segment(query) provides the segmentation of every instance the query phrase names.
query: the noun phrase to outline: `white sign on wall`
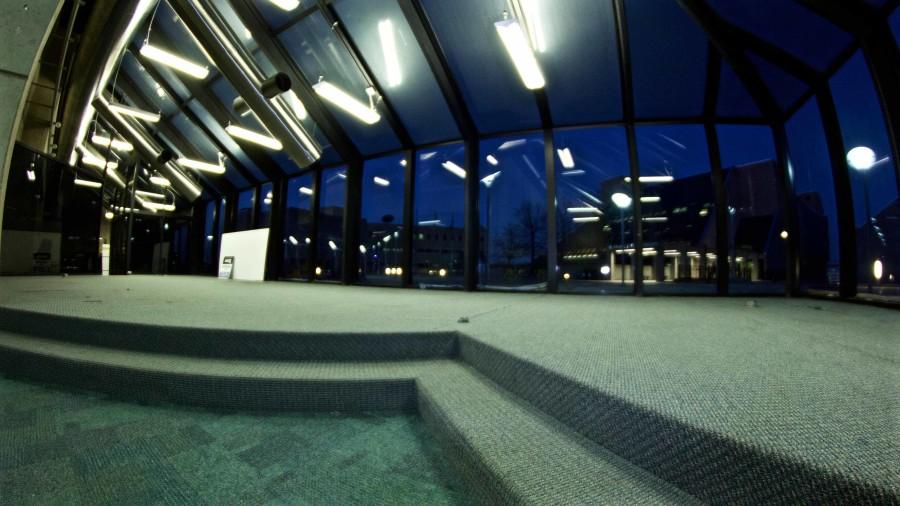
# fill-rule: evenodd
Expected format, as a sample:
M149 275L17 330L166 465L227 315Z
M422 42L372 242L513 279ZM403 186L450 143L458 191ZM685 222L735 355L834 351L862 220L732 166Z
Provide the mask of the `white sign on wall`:
M239 280L258 281L264 281L269 228L222 234L221 239L219 265L223 266L226 257L232 257L231 272L231 279Z

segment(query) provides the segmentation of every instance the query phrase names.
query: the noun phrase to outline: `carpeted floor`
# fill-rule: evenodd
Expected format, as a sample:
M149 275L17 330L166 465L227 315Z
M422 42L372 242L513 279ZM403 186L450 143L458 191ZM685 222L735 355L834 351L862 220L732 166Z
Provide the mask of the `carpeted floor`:
M434 504L468 504L467 497L420 419L412 415L225 414L181 408L155 407L116 402L97 394L65 391L0 377L0 504L18 505L79 504Z

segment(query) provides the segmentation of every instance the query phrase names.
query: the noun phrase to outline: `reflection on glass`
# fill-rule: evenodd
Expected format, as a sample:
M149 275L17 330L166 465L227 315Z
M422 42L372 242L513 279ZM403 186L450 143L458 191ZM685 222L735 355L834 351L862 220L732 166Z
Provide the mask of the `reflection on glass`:
M464 198L466 173L464 169L465 149L461 143L431 149L421 150L416 153L415 187L413 235L413 283L422 286L462 286L464 270Z
M831 289L836 290L840 281L840 251L832 169L828 155L828 148L817 103L814 97L796 113L785 125L790 149L790 167L793 175L795 194L795 213L798 236L795 241L799 259L799 279L802 287Z
M786 244L780 233L785 230L779 187L777 163L771 129L766 126L742 125L717 125L728 209L729 265L730 291L736 293L782 292L786 269Z
M403 243L404 225L403 220L405 169L404 157L400 154L366 161L363 172L359 253L360 282L366 284L397 285L401 284L404 252Z
M271 224L271 218L272 206L274 197L273 192L273 183L265 183L260 186L258 199L259 203L257 226L259 228L268 228Z
M851 163L849 170L855 219L859 291L878 294L885 297L900 298L900 232L897 225L900 221L900 202L896 172L896 160L891 159L891 148L878 97L863 55L858 51L830 81L845 147L848 151L858 147L868 148L874 155L874 164ZM875 276L880 271L881 277Z
M641 178L640 179L643 238L643 251L625 250L631 254L638 255L647 293L713 293L717 262L715 251L716 235L714 203L714 195L704 128L699 125L678 125L674 126L643 126L636 129Z
M254 210L256 197L254 188L242 191L238 194L237 209L237 213L235 225L235 231L248 230L254 228Z
M625 133L623 128L594 128L556 131L553 137L557 155L556 181L558 264L559 291L610 293L632 291L631 259L633 227L631 185L624 181L630 172Z
M217 216L216 201L212 200L206 204L203 241L203 268L204 272L215 272L216 264L217 260L214 256L216 243L216 222Z
M481 141L481 153L485 155L480 164L480 199L479 262L480 284L483 288L537 290L546 288L546 258L547 232L546 188L544 158L544 144L541 135L533 134L510 138L490 139ZM487 161L486 155L492 155L498 164Z
M343 242L343 223L346 187L346 166L331 169L323 170L321 174L321 189L318 219L316 279L325 280L340 280L342 274Z
M312 225L314 174L308 173L303 175L292 178L287 182L283 246L282 276L289 279L306 279L310 276L311 243Z

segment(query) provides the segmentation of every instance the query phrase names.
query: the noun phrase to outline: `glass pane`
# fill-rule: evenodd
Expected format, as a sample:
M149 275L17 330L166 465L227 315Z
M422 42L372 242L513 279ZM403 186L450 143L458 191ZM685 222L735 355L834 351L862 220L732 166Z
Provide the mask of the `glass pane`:
M702 112L704 103L708 45L706 36L696 23L674 2L660 2L656 0L629 0L625 2L631 55L635 110L637 116L643 118L653 118L687 116L699 116Z
M723 60L721 69L717 110L717 114L721 117L755 117L762 116L754 100L731 66Z
M839 261L840 257L837 217L832 170L819 109L815 99L811 99L785 124L790 150L790 159L796 197L796 215L800 237L797 241L799 258L799 278L802 287L815 288L837 289L840 279Z
M289 179L287 183L283 245L282 277L290 279L308 279L310 272L311 249L310 251L313 218L312 213L313 209L314 173L309 173Z
M320 13L316 12L300 21L278 36L280 40L310 83L317 83L322 78L364 104L370 104L366 92L368 85L361 71L356 65L349 52ZM383 152L397 149L401 146L385 117L383 102L376 106L382 117L376 124L365 124L359 119L330 103L326 102L326 106L333 112L336 119L361 151L366 154Z
M900 220L900 205L895 163L890 157L890 145L879 100L863 56L857 52L831 80L830 84L836 105L845 146L848 151L857 147L867 147L873 151L877 162L869 169L850 167L850 175L857 232L858 269L861 292L870 292L892 297L900 297L900 237L897 233L897 224ZM877 278L876 262L880 262L881 280Z
M710 0L710 4L728 21L743 29L748 31L773 44L822 71L826 69L852 41L852 37L818 15L792 0Z
M630 256L624 253L633 239L633 220L631 207L618 207L612 197L615 193L630 196L631 188L624 178L630 174L629 158L624 128L594 128L556 131L554 135L554 146L556 150L556 187L559 291L606 293L628 293L632 291Z
M897 44L898 48L900 48L900 8L894 10L893 14L890 16L889 21L895 40Z
M247 190L243 191L238 194L237 209L237 213L235 225L235 231L239 231L248 230L254 228L254 212L256 196L256 192L255 187Z
M641 199L644 248L641 254L646 293L714 293L717 266L715 250L716 237L714 195L704 128L699 125L678 125L674 126L643 126L636 129L641 179ZM626 253L637 254L632 246Z
M489 289L543 290L546 286L547 273L546 268L547 221L544 146L542 134L481 140L480 176L480 219L480 286Z
M203 253L203 271L211 273L215 272L218 259L215 257L216 249L215 225L217 218L217 211L216 202L211 200L206 205L204 226Z
M525 88L498 36L494 23L503 19L503 11L509 9L506 0L464 0L449 2L445 0L422 0L422 5L447 59L453 75L463 94L478 129L482 132L497 132L540 127L540 119L533 93Z
M454 144L416 152L414 214L413 283L422 287L433 286L447 286L462 287L464 271L464 216L465 172L460 170L465 166L465 149L463 144Z
M340 280L342 272L343 244L343 222L346 188L346 166L331 169L323 170L321 176L321 189L315 189L320 192L320 205L318 217L317 254L316 279L324 280Z
M783 293L784 287L786 250L780 234L784 228L782 199L779 189L775 149L771 129L766 126L738 125L721 125L717 127L728 209L729 253L730 291L734 293Z
M404 155L394 155L366 161L364 165L362 189L359 260L361 272L359 281L364 284L399 285L402 280L404 223L403 222L405 167Z
M422 144L461 137L432 72L396 0L336 0L333 4L353 39L381 86L381 90L390 100L415 143ZM381 36L382 31L393 44L394 51L384 47ZM393 71L387 64L388 58L394 58L398 63Z
M546 90L555 124L577 124L620 119L622 114L617 36L612 2L591 0L571 0L564 2L543 1L537 3L545 39L546 49L540 56L547 81ZM586 24L585 19L592 20Z
M271 224L271 217L273 198L273 183L265 183L260 186L259 195L259 215L257 221L257 228L268 228Z
M779 106L783 109L788 109L796 103L808 89L808 86L802 81L784 71L767 60L753 53L748 53L748 56L757 68L763 80L770 90Z

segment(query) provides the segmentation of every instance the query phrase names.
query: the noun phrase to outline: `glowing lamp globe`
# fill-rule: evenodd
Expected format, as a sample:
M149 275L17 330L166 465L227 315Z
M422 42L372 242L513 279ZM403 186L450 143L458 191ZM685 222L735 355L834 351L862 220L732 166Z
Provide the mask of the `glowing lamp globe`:
M865 171L870 169L876 164L876 156L873 150L864 146L860 146L852 149L847 153L847 161L850 166L859 171Z

